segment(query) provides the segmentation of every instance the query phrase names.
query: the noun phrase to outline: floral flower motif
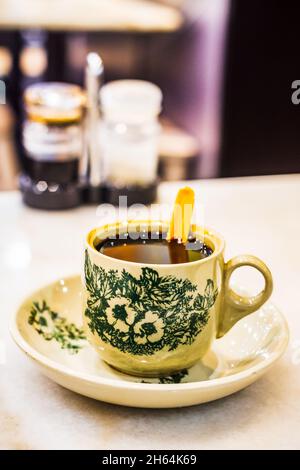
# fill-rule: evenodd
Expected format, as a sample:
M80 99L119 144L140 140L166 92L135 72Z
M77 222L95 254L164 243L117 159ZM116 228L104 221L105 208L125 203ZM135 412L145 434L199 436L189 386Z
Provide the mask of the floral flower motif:
M45 300L41 302L33 302L31 307L30 314L28 318L28 323L33 326L37 333L43 337L47 341L56 341L62 349L67 349L72 354L76 354L84 345L83 341L85 341L86 337L82 328L77 327L74 323L69 323L67 319L51 309Z
M107 320L109 324L114 326L115 328L121 332L126 333L129 331L129 326L133 324L135 317L135 311L129 306L130 302L127 299L115 297L109 301L109 306L106 310L106 314Z
M158 313L153 313L149 311L145 313L145 317L134 325L134 331L135 335L134 339L137 344L145 344L148 342L153 343L157 342L161 340L164 334L164 321L160 318Z
M207 279L204 293L200 292L198 286L186 278L180 278L172 275L160 276L158 271L147 267L142 268L139 276L135 276L124 269L120 270L107 270L94 264L86 251L85 262L85 285L88 293L85 308L85 315L89 320L89 328L94 335L98 335L101 340L122 352L142 356L149 356L163 349L173 351L180 345L191 344L203 329L209 320L210 311L216 300L218 292L212 279Z

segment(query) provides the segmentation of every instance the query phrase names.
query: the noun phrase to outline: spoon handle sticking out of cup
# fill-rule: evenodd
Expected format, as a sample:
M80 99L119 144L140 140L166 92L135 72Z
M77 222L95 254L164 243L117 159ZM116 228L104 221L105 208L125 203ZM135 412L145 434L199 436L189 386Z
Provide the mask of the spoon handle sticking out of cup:
M189 187L184 187L178 191L174 205L167 236L167 240L169 241L169 252L172 263L177 263L188 262L188 253L186 249L185 244L188 240L190 229L195 197L193 189Z
M167 235L167 240L170 241L173 239L177 240L180 243L186 243L189 235L192 215L194 206L195 195L193 189L189 187L184 187L178 191L174 205L173 210L172 216L170 222L169 229Z

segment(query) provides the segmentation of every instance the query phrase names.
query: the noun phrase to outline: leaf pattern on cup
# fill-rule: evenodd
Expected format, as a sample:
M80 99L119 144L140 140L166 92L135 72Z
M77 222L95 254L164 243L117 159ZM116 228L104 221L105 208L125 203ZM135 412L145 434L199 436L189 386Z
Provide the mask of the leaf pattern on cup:
M140 277L135 277L123 268L121 272L117 270L107 270L92 263L86 249L84 272L86 290L88 295L84 314L89 320L88 325L93 334L98 335L102 341L111 345L120 351L135 355L151 355L163 349L170 351L177 349L181 345L191 345L208 322L210 310L215 303L218 293L211 279L207 279L203 295L197 291L197 285L186 279L182 279L172 275L160 276L157 270L147 267L142 267Z

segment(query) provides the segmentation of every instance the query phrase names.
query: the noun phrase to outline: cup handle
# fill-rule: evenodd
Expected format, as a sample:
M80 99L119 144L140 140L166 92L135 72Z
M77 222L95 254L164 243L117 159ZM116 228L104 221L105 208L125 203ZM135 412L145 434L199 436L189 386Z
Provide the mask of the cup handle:
M217 337L219 338L226 334L233 326L237 321L261 307L270 297L273 289L273 284L272 275L270 271L263 261L256 257L251 255L241 255L233 258L226 263L224 267L224 283L223 304L222 302ZM243 267L244 266L249 266L255 268L264 276L265 282L265 287L260 293L254 296L243 296L238 294L231 289L229 285L232 273L238 268Z

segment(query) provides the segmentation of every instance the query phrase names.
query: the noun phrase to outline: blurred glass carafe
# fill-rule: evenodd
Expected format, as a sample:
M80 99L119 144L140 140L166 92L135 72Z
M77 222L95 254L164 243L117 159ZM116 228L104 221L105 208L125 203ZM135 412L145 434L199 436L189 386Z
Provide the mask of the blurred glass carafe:
M82 128L82 123L84 96L82 89L78 86L64 83L49 83L36 84L27 88L24 95L25 112L27 117L23 126L23 144L25 159L25 172L21 177L21 187L24 202L30 206L45 209L65 209L77 206L81 201L79 183L79 171L83 145Z
M158 118L161 108L162 94L160 89L155 85L146 81L134 80L119 80L107 84L101 88L100 99L103 118L101 125L101 138L106 184L106 201L115 204L119 204L119 196L128 196L127 204L140 203L148 204L154 201L156 197L158 153L158 141L160 129Z

